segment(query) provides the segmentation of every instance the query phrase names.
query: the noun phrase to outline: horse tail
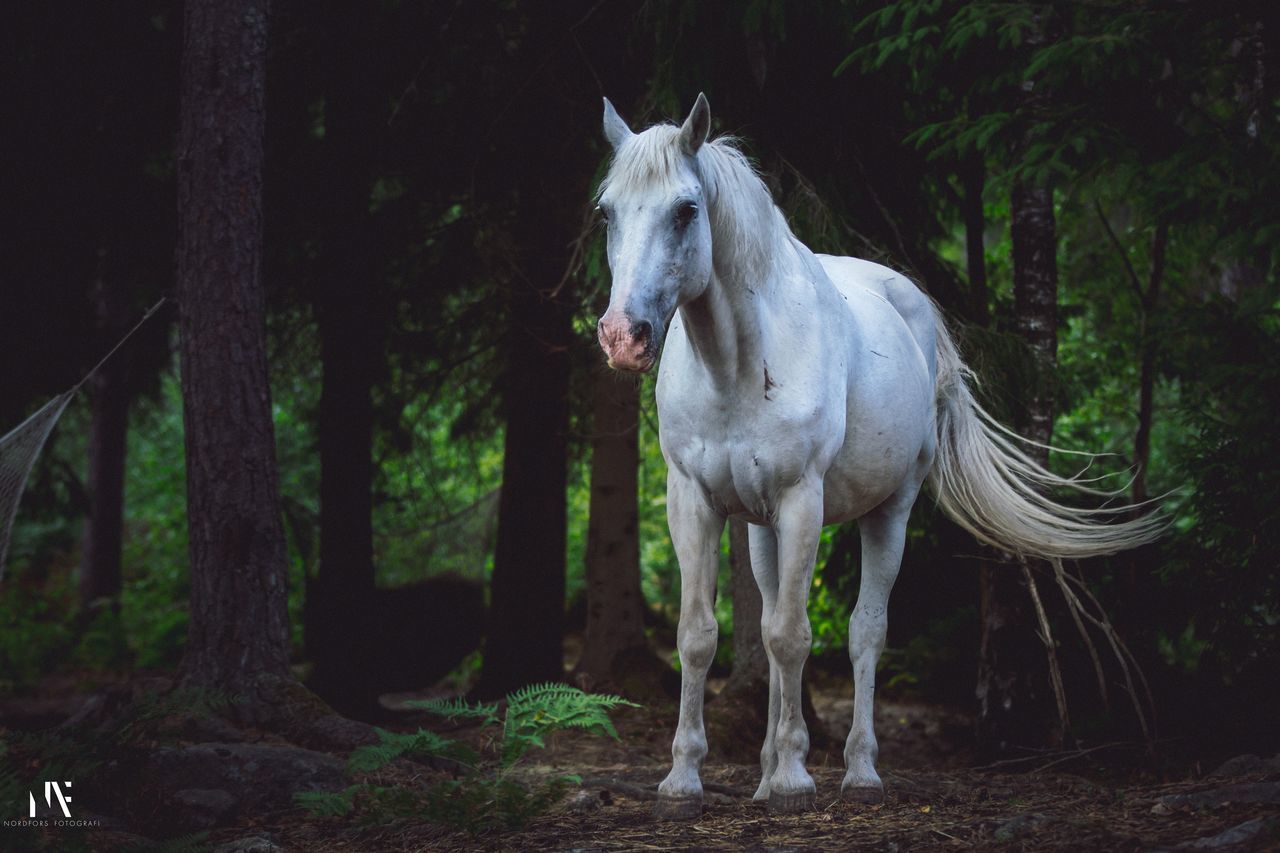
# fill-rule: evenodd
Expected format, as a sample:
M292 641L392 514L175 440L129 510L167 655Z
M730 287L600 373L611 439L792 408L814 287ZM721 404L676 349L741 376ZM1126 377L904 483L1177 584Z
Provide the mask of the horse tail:
M979 405L971 390L972 371L965 365L938 309L934 306L936 336L937 454L927 482L945 514L981 541L1013 553L1051 558L1079 558L1113 553L1157 540L1168 523L1154 513L1133 517L1138 507L1128 504L1087 510L1059 503L1048 496L1050 490L1063 488L1097 497L1114 498L1122 492L1097 489L1087 485L1094 480L1057 476L1026 454L1022 446L1041 446L1001 425Z

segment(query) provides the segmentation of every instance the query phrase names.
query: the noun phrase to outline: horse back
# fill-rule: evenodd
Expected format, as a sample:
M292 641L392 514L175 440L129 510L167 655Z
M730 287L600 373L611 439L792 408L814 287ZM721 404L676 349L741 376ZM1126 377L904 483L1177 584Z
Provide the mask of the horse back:
M847 299L852 292L867 291L889 303L905 323L928 366L931 382L936 376L936 328L935 311L928 297L909 279L887 267L867 260L842 256L816 255L830 279Z

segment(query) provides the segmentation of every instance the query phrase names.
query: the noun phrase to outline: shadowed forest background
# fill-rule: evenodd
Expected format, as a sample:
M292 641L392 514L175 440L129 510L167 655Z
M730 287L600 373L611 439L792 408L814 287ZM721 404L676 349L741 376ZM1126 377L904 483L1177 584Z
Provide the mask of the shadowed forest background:
M1069 566L1131 652L1122 666L1101 626L1076 622L1043 564L1024 572L953 525L924 496L914 512L879 676L882 698L956 708L976 752L991 760L1116 743L1127 762L1183 766L1276 749L1276 672L1280 659L1280 329L1277 248L1280 244L1280 25L1269 2L1185 3L740 2L272 2L265 34L260 277L265 303L239 302L230 323L264 329L280 516L277 570L287 589L287 672L345 718L391 726L398 692L492 700L534 683L560 680L653 705L671 704L680 577L667 531L652 382L607 373L594 334L610 281L592 196L611 153L599 132L602 95L635 127L682 118L700 90L712 102L713 133L739 136L798 236L816 251L867 257L908 274L946 310L990 412L1035 441L1101 453L1089 470L1127 501L1153 500L1170 524L1158 545ZM69 405L26 484L0 589L0 727L27 733L63 723L89 694L158 677L221 692L249 706L313 702L310 692L267 692L199 631L189 528L218 524L213 509L189 507L179 337L179 235L182 3L22 3L0 32L0 84L6 111L0 191L0 433L79 381L160 297L169 299ZM815 681L847 678L846 631L858 587L857 527L824 530L810 606ZM743 707L763 707L757 624L758 602L734 525L725 534L716 670ZM1069 714L1056 701L1027 578L1038 578ZM232 600L217 618L254 623L256 610ZM237 723L273 727L276 715L240 710ZM1053 470L1073 474L1087 459L1054 453ZM15 806L34 782L14 771Z

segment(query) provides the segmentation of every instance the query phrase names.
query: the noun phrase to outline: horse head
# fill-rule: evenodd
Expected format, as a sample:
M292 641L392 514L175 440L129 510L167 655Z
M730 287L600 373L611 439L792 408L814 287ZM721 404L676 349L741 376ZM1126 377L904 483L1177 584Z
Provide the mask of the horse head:
M705 292L712 272L712 245L706 195L698 166L698 153L707 140L711 111L702 93L682 126L660 125L635 134L605 98L603 132L615 151L614 161L600 189L598 209L607 226L607 256L612 275L612 286L608 308L598 323L598 339L612 368L642 372L654 367L675 309Z

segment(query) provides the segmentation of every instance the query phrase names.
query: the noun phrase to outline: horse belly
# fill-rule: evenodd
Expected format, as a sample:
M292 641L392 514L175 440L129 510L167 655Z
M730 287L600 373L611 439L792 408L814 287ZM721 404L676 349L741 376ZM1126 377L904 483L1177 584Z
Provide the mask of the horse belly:
M844 441L824 479L824 522L829 524L861 517L884 501L913 476L922 477L933 442L934 421L933 396L928 369L914 344L878 341L875 363L862 359L863 369L851 381Z

